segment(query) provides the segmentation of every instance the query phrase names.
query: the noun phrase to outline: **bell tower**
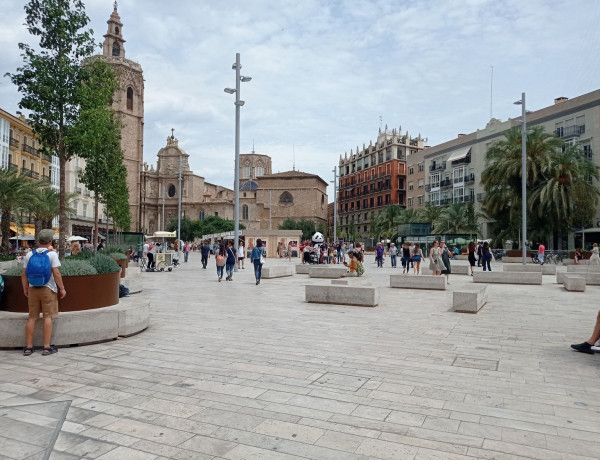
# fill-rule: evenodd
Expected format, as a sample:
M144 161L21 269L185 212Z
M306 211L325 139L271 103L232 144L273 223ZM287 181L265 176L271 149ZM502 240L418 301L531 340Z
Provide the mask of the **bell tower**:
M113 12L107 22L108 26L103 45L103 57L108 63L112 64L120 83L120 87L113 100L113 108L122 120L121 143L124 155L124 162L127 169L127 182L129 190L129 202L131 214L131 231L140 231L142 219L140 203L142 199L141 176L143 161L144 96L144 84L143 71L140 64L125 58L124 38L122 34L123 26L118 11L118 5L115 0Z

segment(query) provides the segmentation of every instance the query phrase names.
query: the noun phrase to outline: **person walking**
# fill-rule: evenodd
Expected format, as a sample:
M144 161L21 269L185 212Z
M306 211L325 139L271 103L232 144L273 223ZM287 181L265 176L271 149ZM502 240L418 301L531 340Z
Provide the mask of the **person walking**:
M481 242L479 240L477 243L476 249L477 257L477 265L479 268L482 264L482 254L483 246Z
M540 265L544 265L545 259L545 247L543 243L539 243L538 246L538 260L540 264Z
M476 246L475 242L471 241L468 245L468 259L470 266L470 273L472 277L473 275L474 270L476 263L476 259L475 254L476 250Z
M224 253L224 247L222 244L219 248L217 253L215 257L217 273L218 278L218 282L221 282L223 275L224 268L226 264L226 259Z
M487 271L491 271L491 267L490 265L492 257L492 253L488 242L486 241L485 241L482 246L482 255L483 271L486 271L486 267L487 267Z
M251 262L253 262L256 281L256 285L260 284L261 275L263 262L263 259L266 258L266 252L263 247L261 239L257 239L256 244L252 251L251 256Z
M384 249L382 243L377 243L376 250L376 257L377 267L379 268L383 268L383 259Z
M600 259L599 252L598 243L594 243L593 246L592 250L592 254L590 257L589 261L589 265L600 265Z
M188 258L191 247L189 242L185 242L183 245L184 259L184 263L186 263L188 262Z
M240 240L237 252L237 257L238 269L244 269L245 250L244 243Z
M29 316L25 328L25 337L26 345L23 349L23 356L31 356L35 351L33 340L36 322L40 315L43 314L43 351L41 355L45 356L58 352L57 348L50 344L53 326L53 320L58 314L58 298L63 299L67 295L59 269L61 265L58 255L55 251L49 249L54 237L54 229L43 229L38 234L37 239L40 247L35 250L28 252L25 258L21 276L23 292L28 301Z
M391 263L392 268L397 268L397 258L398 250L394 243L391 243L391 245L389 251Z
M420 264L424 256L424 255L419 243L416 243L414 247L414 251L410 253L412 254L411 260L413 264L413 268L414 274L420 274ZM407 267L407 271L408 273L408 269Z
M232 281L234 267L237 261L236 254L233 241L229 241L228 245L225 251L226 263L226 271L227 275L226 280L228 281Z
M441 241L440 246L442 259L445 269L441 273L446 276L447 284L450 284L449 280L449 276L451 273L451 265L450 261L452 254L447 245L446 247L445 241Z
M430 250L429 258L430 262L429 268L433 273L435 275L440 275L445 268L441 255L441 251L440 246L437 240L433 242L433 246Z
M156 244L152 243L149 247L148 254L147 252L148 260L148 269L152 271L153 270L155 270L155 257L154 257L158 249Z
M410 248L408 244L409 243L403 243L401 248L402 252L402 256L401 261L403 270L403 274L408 273L409 268L410 254Z

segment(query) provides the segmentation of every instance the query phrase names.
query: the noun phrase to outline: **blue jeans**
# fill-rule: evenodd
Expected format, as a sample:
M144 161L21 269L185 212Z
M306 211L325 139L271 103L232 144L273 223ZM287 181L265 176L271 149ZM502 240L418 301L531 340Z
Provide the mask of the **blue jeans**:
M538 254L538 260L541 265L545 264L544 263L544 260L545 254Z
M383 256L376 256L377 266L378 267L383 267Z
M260 263L260 259L255 259L253 260L255 276L256 280L260 280L261 276L262 268L262 264Z
M487 271L491 271L491 265L490 267L491 258L482 258L483 270L484 271L486 271L486 265L487 267Z
M189 252L184 252L184 262L187 263L188 261L188 256Z
M226 266L226 270L227 276L231 279L233 275L234 265L236 264L231 264L227 263Z
M397 261L397 257L398 256L394 255L389 256L391 257L391 263L392 267L396 267L397 264L396 259Z
M219 279L222 278L223 274L223 271L224 267L222 266L218 266L216 267L217 269L217 274Z

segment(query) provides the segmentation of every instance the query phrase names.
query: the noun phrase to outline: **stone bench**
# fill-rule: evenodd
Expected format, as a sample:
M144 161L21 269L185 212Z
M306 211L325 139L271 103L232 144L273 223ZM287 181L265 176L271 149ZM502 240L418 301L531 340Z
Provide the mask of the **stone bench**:
M112 340L118 337L127 337L138 333L149 327L150 311L150 302L139 295L134 297L121 298L119 304L114 306L95 309L60 313L54 320L52 343L58 346L65 346L98 342ZM24 313L17 313L0 311L0 348L24 347L24 330L28 315ZM43 339L42 328L43 320L39 319L36 323L34 338L34 346L39 347L43 346Z
M483 286L477 289L469 290L454 291L453 296L453 311L465 313L476 313L486 304L488 299L487 286Z
M575 264L567 266L567 272L569 273L594 272L599 273L600 271L600 265L573 265Z
M468 254L458 254L460 255L455 255L455 260L468 260Z
M306 302L315 303L362 306L369 307L374 307L378 305L379 301L379 291L374 287L367 287L327 285L305 285L305 298Z
M414 289L446 290L446 280L445 276L441 275L390 275L390 287L395 288Z
M451 275L470 275L471 271L470 270L470 266L468 265L452 265L451 263Z
M573 259L563 259L562 262L562 264L566 266L575 265ZM583 259L579 261L577 265L588 265L590 264L590 260L588 259Z
M268 279L290 276L294 275L294 267L290 265L281 265L279 266L263 266L261 273L261 278Z
M502 258L502 262L505 263L522 263L522 256L515 257L503 256ZM526 257L526 261L529 262L531 261L531 257Z
M347 272L347 268L343 266L320 265L322 266L311 266L308 271L309 277L314 278L326 278L330 279L335 278L340 278L344 276Z
M541 285L542 283L542 273L540 272L535 273L519 272L493 271L475 271L473 279L475 283L489 283L512 284Z
M557 272L556 277L556 281L560 284L564 284L564 280L566 276L573 275L581 276L585 281L586 285L600 285L600 272L573 272L569 273L561 272Z
M121 279L119 283L126 286L129 290L130 295L133 294L139 293L143 291L142 280L142 273L137 270L128 270L126 277Z
M549 265L529 264L525 265L519 264L508 264L503 266L503 272L518 272L541 273L544 275L556 275L556 265Z
M308 274L309 272L309 268L312 266L309 264L296 264L295 269L296 274Z
M331 282L332 285L348 285L348 281L344 279L332 279Z
M570 291L585 292L586 285L586 281L584 276L578 275L566 274L563 278L564 286L565 290Z

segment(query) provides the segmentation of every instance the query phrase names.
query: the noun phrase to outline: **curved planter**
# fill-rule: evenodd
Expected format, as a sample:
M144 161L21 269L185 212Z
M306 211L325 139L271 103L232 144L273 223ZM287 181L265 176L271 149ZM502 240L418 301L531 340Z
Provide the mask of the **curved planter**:
M116 305L119 303L119 295L120 271L115 273L79 276L62 277L68 295L63 299L59 299L59 312L69 312L93 309ZM0 309L12 312L28 313L27 299L23 292L20 276L4 276L5 287L0 304Z

